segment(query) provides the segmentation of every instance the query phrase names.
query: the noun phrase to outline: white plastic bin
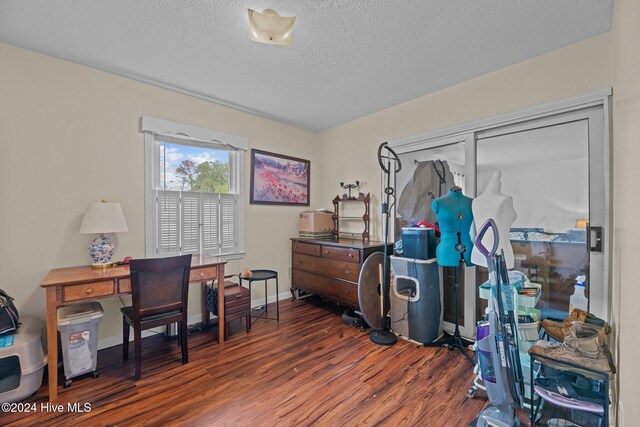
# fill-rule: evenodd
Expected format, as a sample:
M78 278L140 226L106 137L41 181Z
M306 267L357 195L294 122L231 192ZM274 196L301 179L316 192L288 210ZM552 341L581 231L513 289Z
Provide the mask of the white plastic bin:
M65 386L69 386L71 378L90 372L94 372L94 377L98 375L96 370L97 360L97 348L98 326L103 316L103 309L99 302L85 303L60 307L57 312L58 322L58 329L60 333L65 375L66 379Z
M45 351L45 347L43 323L38 319L30 317L23 317L18 331L15 335L2 337L4 342L8 346L0 347L0 403L16 402L32 395L41 386L43 378L43 370L47 363L47 355ZM12 341L11 345L7 344Z
M520 340L529 341L537 341L539 338L539 325L537 321L530 323L518 323L517 327L519 338Z

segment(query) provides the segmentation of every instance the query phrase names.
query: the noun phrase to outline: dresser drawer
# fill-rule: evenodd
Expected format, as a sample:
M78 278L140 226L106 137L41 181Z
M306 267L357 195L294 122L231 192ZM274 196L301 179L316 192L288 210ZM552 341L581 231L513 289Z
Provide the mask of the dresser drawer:
M108 281L96 282L95 283L65 286L63 289L63 302L67 302L101 297L115 295L115 283L112 279Z
M293 287L304 289L312 293L316 293L320 295L343 304L350 305L358 307L357 284L343 281L298 270L292 270L292 279Z
M232 307L243 306L250 307L250 293L248 289L243 287L237 286L231 287L225 287L225 293L224 297L225 303L225 309L228 309Z
M189 282L196 282L210 280L217 278L217 267L209 267L205 268L190 269L190 273Z
M336 260L294 253L292 261L292 268L329 277L333 277L353 282L357 282L359 277L360 268L359 264Z
M360 251L356 249L332 246L322 245L322 257L341 260L358 263L360 262Z
M225 321L231 320L232 315L237 315L234 318L242 317L251 315L250 304L245 304L241 306L235 306L231 307L225 304Z
M317 244L313 244L294 241L292 247L293 252L317 256L320 256L321 252L321 246Z

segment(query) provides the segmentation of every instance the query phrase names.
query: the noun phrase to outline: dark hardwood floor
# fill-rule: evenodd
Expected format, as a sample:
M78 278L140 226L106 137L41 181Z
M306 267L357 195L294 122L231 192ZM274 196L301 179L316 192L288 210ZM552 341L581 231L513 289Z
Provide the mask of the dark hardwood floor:
M143 343L142 379L133 381L134 362L132 346L128 365L121 365L121 346L102 350L97 354L100 377L95 379L90 375L73 379L73 385L68 389L60 388L59 398L54 404L64 406L63 411L46 410L46 383L27 402L35 403L35 413L0 413L0 425L92 426L96 425L283 426L347 426L370 425L406 426L466 426L486 404L484 397L470 399L465 396L472 382L473 374L469 363L460 353L441 348L426 348L401 340L392 347L381 347L370 342L368 332L341 323L341 308L314 299L281 302L280 322L258 319L249 334L244 333L244 324L234 322L229 340L222 345L216 344L213 329L189 336L189 364L181 365L177 340L168 340L160 336L147 337ZM67 403L90 404L90 412L76 413L68 411Z

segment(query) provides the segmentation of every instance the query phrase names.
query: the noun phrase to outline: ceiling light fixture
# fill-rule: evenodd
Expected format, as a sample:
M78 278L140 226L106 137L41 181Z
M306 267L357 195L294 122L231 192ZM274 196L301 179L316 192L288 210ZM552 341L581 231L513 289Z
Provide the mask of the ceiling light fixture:
M253 41L263 43L291 47L292 34L296 16L286 17L280 16L277 12L271 9L266 9L262 13L248 8L249 30L248 38Z

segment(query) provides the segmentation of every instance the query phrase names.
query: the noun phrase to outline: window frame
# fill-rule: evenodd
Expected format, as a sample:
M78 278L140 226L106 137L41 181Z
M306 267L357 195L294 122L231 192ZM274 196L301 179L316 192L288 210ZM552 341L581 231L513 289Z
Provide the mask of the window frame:
M144 114L141 119L141 129L144 133L145 169L145 257L163 257L186 253L195 253L191 251L183 251L180 244L177 252L160 252L158 242L159 234L157 218L158 214L156 198L159 191L157 187L160 170L160 153L158 140L164 137L175 140L179 140L182 144L229 151L229 172L230 176L229 193L235 196L236 206L237 239L238 245L233 252L223 253L219 241L218 251L203 251L208 254L225 259L238 259L244 257L244 228L245 170L245 153L248 148L248 139L244 137L149 116ZM197 192L185 191L186 194L198 194ZM220 200L229 198L221 194ZM177 226L179 227L182 221L178 220ZM216 195L219 193L202 193ZM219 228L225 227L221 222Z

